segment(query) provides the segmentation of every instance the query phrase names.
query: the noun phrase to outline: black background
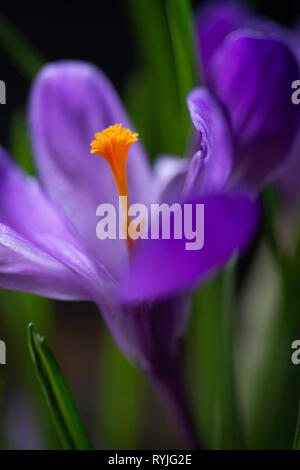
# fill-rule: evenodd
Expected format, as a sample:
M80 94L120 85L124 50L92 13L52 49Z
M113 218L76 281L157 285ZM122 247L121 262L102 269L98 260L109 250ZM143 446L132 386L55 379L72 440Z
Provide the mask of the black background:
M110 78L121 94L129 72L137 66L139 61L138 52L138 46L132 32L128 12L128 0L113 0L81 1L53 0L46 2L1 2L0 11L24 36L38 51L45 61L51 61L68 58L78 59L90 61L101 67ZM19 70L4 51L0 43L0 78L6 82L7 90L7 105L0 107L0 144L7 144L7 138L8 126L12 110L19 106L25 106L30 83L21 75ZM250 2L260 12L284 24L292 24L300 14L300 0L286 0L282 2L266 0L252 0ZM199 5L200 1L193 1L194 5Z

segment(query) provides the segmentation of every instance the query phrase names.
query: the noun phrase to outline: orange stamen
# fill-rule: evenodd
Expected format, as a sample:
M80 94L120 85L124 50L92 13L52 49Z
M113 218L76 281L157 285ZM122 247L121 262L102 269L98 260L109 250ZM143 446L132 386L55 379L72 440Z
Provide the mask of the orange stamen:
M105 129L102 132L94 134L96 139L91 142L91 153L99 155L106 159L109 164L120 196L128 196L127 179L127 173L126 169L128 152L131 145L138 140L138 133L133 133L128 129L123 128L121 124L116 124Z
M132 130L123 128L121 124L116 124L105 129L102 132L94 134L96 139L91 142L91 153L96 154L104 158L109 163L118 191L120 196L125 196L128 198L127 171L127 157L130 146L138 140L138 134L130 131ZM127 215L127 210L126 213L127 237L128 235L128 228L130 221Z

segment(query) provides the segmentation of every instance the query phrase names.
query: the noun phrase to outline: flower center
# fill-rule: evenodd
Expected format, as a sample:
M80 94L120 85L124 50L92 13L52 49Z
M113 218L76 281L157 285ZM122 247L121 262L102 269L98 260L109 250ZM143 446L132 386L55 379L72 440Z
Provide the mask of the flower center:
M116 124L105 129L101 132L95 134L95 139L91 143L91 153L96 154L104 158L109 164L120 196L126 196L128 204L127 166L127 157L130 146L138 140L138 133L134 133L129 129L123 128L121 124ZM130 220L127 214L127 205L126 203L124 209L126 219L125 228L127 225L127 245L130 249L130 240L128 237L128 229L130 222Z
M127 157L130 146L138 140L138 133L132 133L130 129L123 128L121 124L116 124L105 129L102 132L94 134L96 139L91 142L91 153L99 155L106 159L109 164L120 196L128 196L127 177L127 173L126 169L127 165Z

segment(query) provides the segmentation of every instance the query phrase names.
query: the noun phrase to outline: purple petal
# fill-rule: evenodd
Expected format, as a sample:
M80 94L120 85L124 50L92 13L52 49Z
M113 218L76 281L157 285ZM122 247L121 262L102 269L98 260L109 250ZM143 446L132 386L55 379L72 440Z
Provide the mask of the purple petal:
M160 202L171 203L175 200L177 200L179 196L183 191L185 183L187 171L189 166L189 160L186 158L181 158L173 156L161 156L156 160L154 168L154 188L153 193L155 196L155 201Z
M300 21L296 29L292 31L292 36L290 39L291 46L297 58L298 62L299 65L300 63Z
M204 75L207 76L207 70L211 57L222 42L229 33L237 29L242 28L249 22L250 10L243 4L239 2L222 0L212 1L210 0L205 3L205 5L198 8L196 16L196 35L199 49L201 56Z
M233 160L233 142L231 128L227 117L226 112L216 98L205 89L199 88L194 90L188 95L187 102L192 121L199 134L199 149L192 159L187 175L185 190L190 193L196 193L196 194L220 191L224 186L228 179L231 172Z
M177 357L178 351L178 343L183 334L190 309L190 299L189 295L182 295L163 301L134 306L123 306L123 308L119 308L111 318L110 327L113 336L122 351L132 360L137 363L149 372L164 370L167 364L173 357Z
M51 197L66 214L98 259L115 273L126 259L126 247L124 241L111 240L99 241L96 236L96 210L99 204L108 203L117 204L118 194L108 163L102 157L90 155L90 145L95 133L115 123L121 123L127 127L131 126L117 94L108 80L101 71L89 64L69 61L52 64L42 69L34 84L31 96L29 112L32 143L39 172L44 186ZM128 172L129 194L131 202L144 202L150 192L150 172L147 161L140 144L136 143L130 150L128 160Z
M121 289L121 295L124 302L137 302L180 292L189 289L226 263L234 253L238 253L249 243L257 227L259 216L259 204L247 196L238 194L224 194L203 197L185 203L192 203L195 210L195 204L204 204L204 247L197 251L190 251L186 249L186 239L175 239L174 234L168 239L157 239L139 240L130 271L124 277Z
M51 298L63 300L83 300L89 298L82 287L77 276L61 263L37 247L5 225L0 224L0 288L27 292Z
M237 148L234 169L233 182L238 183L246 183L251 186L257 188L270 180L274 175L289 153L297 129L300 109L292 104L291 97L291 84L298 76L298 68L295 58L287 47L279 41L258 33L242 31L229 34L215 53L211 63L209 74L209 85L215 94L220 98L227 108L231 117L235 135Z
M286 209L290 210L293 214L299 201L300 191L300 183L299 179L300 169L300 124L299 124L296 137L289 156L284 166L276 179L276 184L283 198ZM288 39L294 53L295 53L300 67L300 23L297 30L289 31Z
M183 159L167 156L159 159L154 168L155 182L154 192L157 196L156 201L168 203L176 201L184 194L216 192L223 189L231 173L233 158L233 140L229 121L223 105L206 90L201 88L192 90L187 99L187 103L193 123L197 131L197 135L193 147L197 150L192 159Z
M50 257L67 268L66 273L66 282L68 282L67 274L70 270L70 279L74 283L74 273L81 282L81 291L85 290L85 298L92 296L94 292L100 293L107 290L106 285L110 285L111 281L107 273L102 266L95 262L88 252L84 249L79 236L71 228L60 211L55 208L45 195L37 182L34 178L25 176L13 163L4 151L0 148L0 191L1 195L0 212L0 223L6 226L16 234L16 240L20 240L21 244L34 247L39 251L44 252L46 258ZM18 252L17 242L11 245L13 251ZM7 257L7 264L10 259L15 264L14 257ZM27 257L22 254L22 258ZM47 267L45 262L45 272ZM9 270L9 265L5 268Z

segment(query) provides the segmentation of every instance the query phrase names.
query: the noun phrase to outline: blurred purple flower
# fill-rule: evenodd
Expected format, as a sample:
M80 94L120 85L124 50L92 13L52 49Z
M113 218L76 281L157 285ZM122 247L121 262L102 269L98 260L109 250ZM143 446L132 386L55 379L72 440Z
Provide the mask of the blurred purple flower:
M206 86L224 105L232 127L235 145L234 163L231 178L231 185L247 185L256 190L277 177L287 164L296 135L299 130L299 120L300 108L292 104L291 98L292 92L291 86L293 81L299 78L299 68L293 46L294 42L292 33L269 20L254 15L252 11L239 1L210 1L196 12L196 34Z
M276 184L283 198L286 209L293 213L299 202L300 194L300 183L299 179L300 169L300 124L299 122L296 138L294 142L286 164L283 168L276 181ZM298 64L300 70L300 24L296 27L298 28L288 34L289 42L297 58ZM297 79L300 80L300 73ZM300 109L300 104L296 106Z
M204 6L199 7L196 13L195 23L196 29L196 37L198 48L199 49L203 73L205 77L208 69L209 63L215 51L221 44L227 35L233 31L249 26L248 25L250 14L250 9L243 3L235 1L225 0L212 0L205 2Z
M96 68L88 64L77 62L62 62L46 66L39 74L34 83L29 104L29 120L32 143L40 180L24 175L2 149L0 155L0 188L2 195L0 209L0 287L8 289L19 290L62 300L92 300L98 305L113 336L124 353L143 367L162 390L177 411L178 420L188 433L183 393L180 383L178 341L182 335L189 310L189 295L185 293L247 245L255 230L259 211L257 203L244 194L237 193L225 194L224 188L232 163L231 134L218 104L208 92L201 92L197 98L198 111L193 114L202 131L202 145L205 149L197 164L169 157L160 160L152 174L142 146L138 142L132 147L128 160L128 181L130 202L148 203L172 200L183 203L188 201L205 203L206 219L204 249L195 253L184 250L184 241L166 240L139 240L129 274L125 240L99 240L96 236L96 208L102 203L118 204L118 195L109 166L103 158L91 158L89 145L95 132L116 123L131 127L130 123L115 91L105 76ZM217 144L215 139L222 140L222 145Z

